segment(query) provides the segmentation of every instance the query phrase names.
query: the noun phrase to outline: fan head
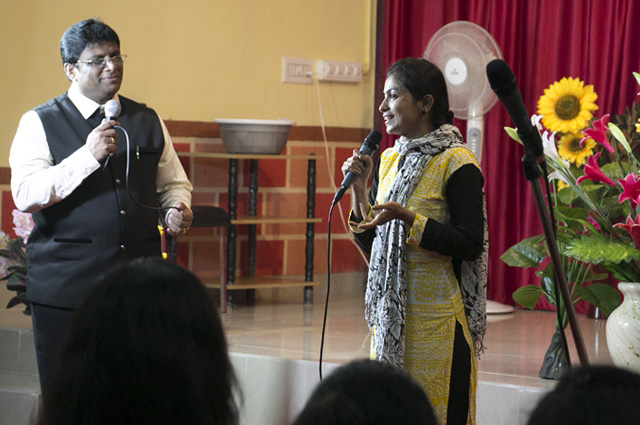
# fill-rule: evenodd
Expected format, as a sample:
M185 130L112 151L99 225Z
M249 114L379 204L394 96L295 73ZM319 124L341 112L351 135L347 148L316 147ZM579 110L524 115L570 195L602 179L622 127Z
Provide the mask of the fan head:
M494 38L483 28L476 24L466 21L457 21L448 24L439 29L430 40L424 52L424 58L438 66L445 76L449 97L450 109L458 119L469 119L482 116L496 103L497 97L491 88L486 75L486 66L492 59L501 59L502 55Z

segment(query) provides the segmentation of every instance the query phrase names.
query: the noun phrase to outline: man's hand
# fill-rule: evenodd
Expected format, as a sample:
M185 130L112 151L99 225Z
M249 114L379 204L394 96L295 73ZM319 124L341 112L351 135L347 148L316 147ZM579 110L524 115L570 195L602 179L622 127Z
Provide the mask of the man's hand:
M193 220L193 212L183 202L175 203L167 215L166 226L166 232L173 237L177 237L185 234L190 227Z
M114 126L119 125L119 122L113 120L109 121L103 120L104 121L87 136L86 144L92 154L98 162L102 162L109 156L113 156L117 147L117 140L118 136Z

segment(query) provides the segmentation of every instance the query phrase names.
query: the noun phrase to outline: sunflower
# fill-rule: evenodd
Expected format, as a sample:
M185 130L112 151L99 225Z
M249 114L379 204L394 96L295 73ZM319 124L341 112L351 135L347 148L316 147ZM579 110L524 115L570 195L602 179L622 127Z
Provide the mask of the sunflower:
M588 122L593 116L592 112L599 108L594 103L598 96L594 91L592 85L584 86L584 83L577 78L565 77L551 85L538 100L538 114L543 115L542 121L543 125L551 131L567 133L568 132L577 132L586 127Z
M593 149L597 144L592 138L584 138L584 143L580 143L583 138L581 133L577 132L578 133L568 133L562 136L558 142L558 154L563 158L570 161L570 162L579 167L583 166L585 164L586 158L593 154Z

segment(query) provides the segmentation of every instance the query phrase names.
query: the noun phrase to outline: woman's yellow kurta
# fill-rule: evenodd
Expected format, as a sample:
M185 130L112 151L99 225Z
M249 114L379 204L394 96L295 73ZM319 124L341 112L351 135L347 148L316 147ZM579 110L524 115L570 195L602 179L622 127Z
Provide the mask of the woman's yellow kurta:
M427 220L431 218L441 223L450 223L449 210L444 194L449 177L462 166L468 164L478 165L473 153L463 148L450 148L432 158L414 192L408 199L406 207L417 214L407 239L406 261L407 265L407 297L405 333L405 350L404 367L424 388L442 425L446 424L451 369L456 321L460 323L471 354L471 374L469 378L469 409L468 424L474 425L476 413L477 362L461 296L460 288L453 269L452 258L420 247L421 241ZM388 149L381 155L376 203L383 203L397 173L400 156L394 149ZM375 350L371 349L371 356L375 359Z

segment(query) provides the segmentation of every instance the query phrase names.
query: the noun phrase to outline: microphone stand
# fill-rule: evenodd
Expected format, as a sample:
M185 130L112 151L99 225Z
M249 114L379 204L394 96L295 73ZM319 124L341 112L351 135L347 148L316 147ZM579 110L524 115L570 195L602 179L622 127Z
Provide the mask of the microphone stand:
M539 180L541 174L539 167L534 157L527 151L522 159L523 166L525 177L530 182L538 214L542 224L554 272L568 319L569 325L572 333L581 366L587 366L589 362L584 343L569 291L557 246L554 228L547 213ZM556 308L560 309L559 300L556 300Z

